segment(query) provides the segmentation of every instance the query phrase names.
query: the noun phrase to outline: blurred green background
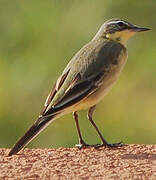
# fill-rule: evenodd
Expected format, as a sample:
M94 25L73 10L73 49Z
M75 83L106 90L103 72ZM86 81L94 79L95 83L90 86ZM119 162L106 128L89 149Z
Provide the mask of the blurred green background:
M134 37L128 42L129 56L128 61L122 73L118 82L111 91L97 107L94 117L95 121L106 139L110 142L117 142L121 140L127 143L136 143L155 144L156 140L156 32L156 22L155 18L156 4L156 0L141 0L137 1L127 0L120 0L116 1L112 0L50 0L18 1L0 0L0 103L0 147L11 147L19 137L23 135L36 119L42 108L47 95L55 81L73 55L94 36L100 26L105 21L111 18L122 18L138 25L148 27L152 29L152 31L140 33ZM71 113L55 121L31 143L28 147L72 147L78 142L77 131ZM86 110L80 113L80 124L84 138L89 143L99 143L100 141L95 131L86 118Z

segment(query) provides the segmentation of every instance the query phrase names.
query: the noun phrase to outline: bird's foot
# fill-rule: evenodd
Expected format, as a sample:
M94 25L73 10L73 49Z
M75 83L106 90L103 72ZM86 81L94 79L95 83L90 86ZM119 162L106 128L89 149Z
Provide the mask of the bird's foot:
M80 149L89 147L93 147L97 149L101 147L116 148L124 146L128 146L122 142L116 143L111 144L104 142L101 144L95 144L91 145L86 143L82 140L79 142L81 143L74 145Z
M127 145L122 143L124 142L118 142L120 143L115 143L111 144L105 143L95 146L95 148L106 147L111 148L115 148L125 146Z
M100 144L91 145L86 143L82 140L79 142L79 144L74 145L80 149L84 148L93 147L100 146Z

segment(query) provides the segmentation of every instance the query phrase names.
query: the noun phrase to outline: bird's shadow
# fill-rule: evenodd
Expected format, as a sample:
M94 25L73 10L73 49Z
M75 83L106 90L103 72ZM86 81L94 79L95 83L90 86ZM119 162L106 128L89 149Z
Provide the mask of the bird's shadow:
M145 159L152 160L156 160L156 154L148 153L139 153L135 154L125 154L121 156L121 159L130 159L143 160L147 160Z

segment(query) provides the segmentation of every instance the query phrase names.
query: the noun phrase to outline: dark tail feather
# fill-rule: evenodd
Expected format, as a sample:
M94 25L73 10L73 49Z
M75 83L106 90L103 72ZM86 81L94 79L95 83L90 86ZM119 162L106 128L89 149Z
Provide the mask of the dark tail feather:
M32 124L32 127L26 132L24 136L20 138L16 144L15 144L11 150L8 155L10 156L17 153L18 152L27 144L36 136L45 128L47 127L47 126L52 120L55 116L55 115L51 117L45 117L47 118L43 117L39 118L33 126Z

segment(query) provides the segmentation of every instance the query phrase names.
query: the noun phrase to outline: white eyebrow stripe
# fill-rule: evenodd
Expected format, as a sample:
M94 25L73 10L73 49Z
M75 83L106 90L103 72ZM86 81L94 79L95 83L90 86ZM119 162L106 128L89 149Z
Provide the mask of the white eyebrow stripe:
M116 24L120 22L124 23L124 24L128 25L128 23L124 21L120 20L116 20L118 21L112 21L107 24Z

